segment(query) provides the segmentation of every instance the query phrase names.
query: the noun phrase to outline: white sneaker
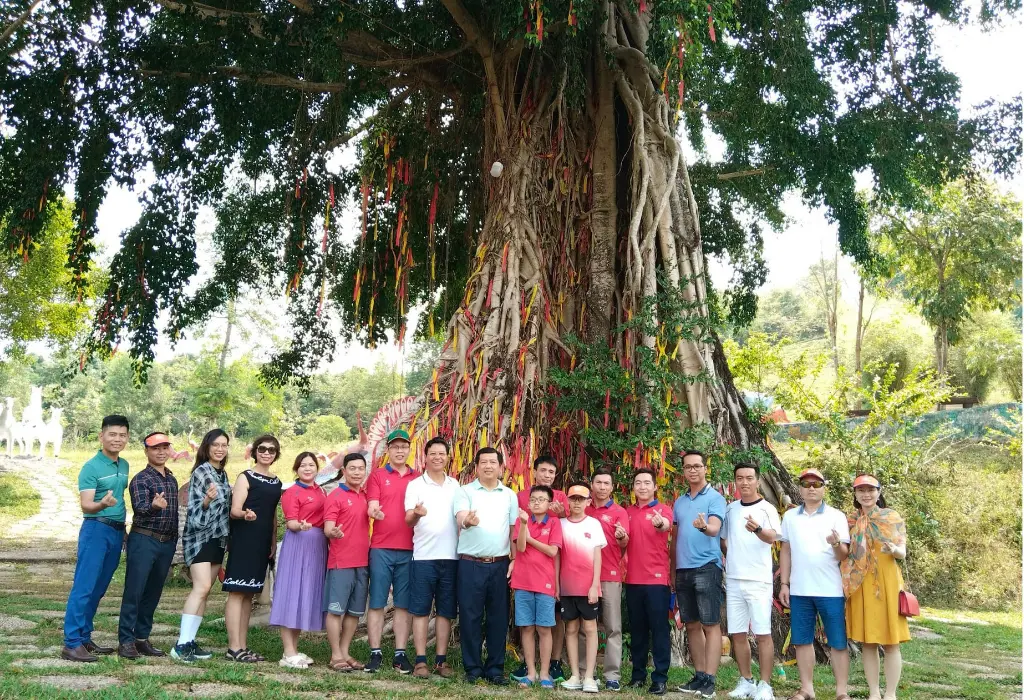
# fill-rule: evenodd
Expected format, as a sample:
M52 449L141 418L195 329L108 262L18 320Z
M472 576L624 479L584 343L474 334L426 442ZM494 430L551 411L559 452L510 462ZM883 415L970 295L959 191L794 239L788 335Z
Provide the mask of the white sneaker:
M753 699L757 690L757 686L750 680L741 677L735 689L727 696L734 699Z
M286 668L297 669L306 669L309 665L298 655L294 656L284 657L279 661L279 666Z
M767 681L760 680L756 688L756 692L753 696L754 700L775 700L773 689Z
M307 665L307 667L314 664L314 660L307 655L303 653L299 653L297 656L301 658Z
M584 693L599 693L599 687L596 679L588 678L583 681L582 689Z
M581 690L584 688L584 684L583 684L578 676L572 675L568 680L564 681L560 684L563 689L568 690Z

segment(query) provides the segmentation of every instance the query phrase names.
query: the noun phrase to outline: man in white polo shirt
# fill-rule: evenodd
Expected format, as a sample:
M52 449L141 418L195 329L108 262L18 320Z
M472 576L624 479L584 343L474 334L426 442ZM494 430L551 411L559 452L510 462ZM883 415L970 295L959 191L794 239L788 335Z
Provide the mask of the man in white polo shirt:
M825 478L818 469L806 469L798 476L803 505L786 513L782 521L780 566L781 586L779 597L781 603L791 609L791 640L796 652L801 688L790 700L814 700L813 675L815 660L813 646L816 617L820 615L831 652L831 662L836 684L836 700L848 700L849 655L846 636L844 591L840 571L840 562L848 558L850 538L847 518L842 512L824 503Z
M413 636L416 653L413 676L419 678L429 678L431 671L427 666L426 652L429 618L432 607L436 607L436 653L433 671L443 678L450 678L455 674L446 661L451 625L457 614L456 588L458 529L453 509L455 495L459 488L458 482L447 475L449 448L444 438L436 437L428 441L425 447L426 469L422 475L408 484L405 496L405 521L413 530L413 557L410 574L410 613L413 617Z
M726 554L726 602L729 633L732 639L740 677L737 687L729 694L729 698L746 698L756 700L775 700L770 682L774 661L774 650L771 632L771 618L773 591L772 543L778 539L781 528L779 516L775 506L763 499L759 492L759 467L753 463L739 462L734 466L734 480L741 497L728 505L722 531L721 548ZM761 681L755 685L753 678L751 653L747 632L751 630L757 639Z

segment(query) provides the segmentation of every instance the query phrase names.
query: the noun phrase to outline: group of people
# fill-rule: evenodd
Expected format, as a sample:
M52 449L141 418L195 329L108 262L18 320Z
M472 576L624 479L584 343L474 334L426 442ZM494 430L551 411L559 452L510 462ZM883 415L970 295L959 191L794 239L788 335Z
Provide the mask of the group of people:
M282 453L277 438L265 434L252 442L253 463L231 485L225 473L230 437L218 429L203 437L190 478L182 547L194 586L183 608L179 639L169 654L184 663L212 657L195 642L210 592L226 556L221 588L226 592L227 659L243 664L266 660L246 646L253 597L265 586L268 567L277 567L269 623L280 628L284 667L305 668L314 661L298 650L299 633L327 631L333 670L375 672L383 666L384 609L393 602L394 670L420 678L455 675L446 657L453 619L459 618L462 663L467 681L508 685L504 667L511 601L524 661L510 676L518 686L597 691L598 618L608 634L602 666L605 690L619 690L623 632L621 602L626 598L633 665L628 686L665 695L671 654L669 620L675 596L696 674L679 692L713 698L720 655L722 595L741 679L729 697L772 700L773 543L780 542L778 602L789 608L801 688L790 700L813 700L815 620L822 619L836 682L837 700L847 700L848 638L861 642L871 699L881 700L879 645L885 649L886 700L894 699L901 668L899 644L909 639L909 629L897 606L902 580L896 560L906 556L906 532L899 515L885 507L877 478L861 474L854 482L857 511L851 519L824 503L825 478L811 468L798 476L803 504L780 516L759 494L759 467L743 462L733 469L739 498L730 503L708 483L705 456L694 451L684 453L682 470L686 488L671 507L657 499L657 474L646 468L633 473L631 505L615 503L613 472L599 468L587 483L573 483L564 492L553 487L558 471L554 457L540 456L533 464L533 486L516 493L503 483L503 457L495 448L481 448L474 457L475 480L464 485L449 476L450 445L438 436L426 442L422 472L409 465L410 436L401 428L387 435L387 462L373 470L362 454L346 454L337 477L322 487L315 482L320 465L314 453L302 452L293 462L294 484L286 489L271 469ZM78 562L67 608L63 658L89 662L116 649L98 647L91 638L93 616L119 561L125 527L124 490L129 491L135 516L126 544L127 560L117 653L124 658L165 655L148 641L153 617L178 539L177 480L167 468L171 440L162 432L143 438L148 465L128 483L128 464L118 456L128 443L129 425L122 415L103 419L99 453L83 467L79 480L84 519L78 545ZM349 648L360 618L365 615L370 655L360 662ZM748 632L756 637L761 679L754 681ZM427 662L430 613L435 613L435 655ZM278 554L276 528L279 503L287 528ZM410 632L416 657L406 657ZM654 662L648 686L648 658Z

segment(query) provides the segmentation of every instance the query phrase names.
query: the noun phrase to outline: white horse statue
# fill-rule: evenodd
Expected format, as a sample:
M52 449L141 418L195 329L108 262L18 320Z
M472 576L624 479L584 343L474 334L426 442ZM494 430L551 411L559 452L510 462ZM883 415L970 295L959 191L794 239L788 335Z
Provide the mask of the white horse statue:
M63 409L58 407L54 407L50 409L50 420L39 428L35 437L40 443L39 457L45 456L45 449L47 444L51 444L53 448L53 457L58 458L61 452L63 437L63 428L61 421Z
M15 426L17 423L14 410L14 398L10 397L4 398L5 404L0 409L0 443L6 441L6 451L9 458L13 453L13 445L15 441Z
M32 387L30 400L28 406L22 411L22 423L29 426L34 426L43 424L42 387Z

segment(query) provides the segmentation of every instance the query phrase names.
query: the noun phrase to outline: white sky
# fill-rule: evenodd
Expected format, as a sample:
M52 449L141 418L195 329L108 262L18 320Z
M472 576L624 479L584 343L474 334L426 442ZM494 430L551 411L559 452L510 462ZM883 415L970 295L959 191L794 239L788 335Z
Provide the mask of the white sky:
M1019 25L1015 24L984 32L976 27L963 29L944 25L937 30L937 41L939 53L946 66L960 76L962 83L962 105L971 106L990 98L1007 99L1021 92L1024 81L1024 43ZM794 285L821 256L831 257L836 245L837 228L828 222L822 210L808 208L797 195L790 195L783 201L788 223L781 233L769 232L764 240L764 255L770 272L765 290ZM117 186L110 191L98 213L99 242L109 256L116 247L121 233L136 222L141 212L141 205L135 192ZM358 346L337 349L331 369L336 371L353 366L372 367L380 358L401 368L404 353L393 345L371 350ZM186 337L173 351L165 340L156 353L158 361L168 359L177 352L190 352L199 349L200 342ZM856 293L856 278L849 260L841 261L841 276L844 282L844 295L849 303ZM720 288L728 281L732 271L726 265L713 261L711 267L712 278ZM268 300L262 304L264 312L279 315L284 306L283 300ZM198 333L209 336L222 334L223 322L214 320ZM270 348L270 342L255 341L253 349L263 356ZM1021 195L1023 182L1019 177L1007 185ZM201 219L200 230L212 228L212 216ZM250 348L236 346L236 354ZM147 178L142 178L141 187L148 186ZM415 318L410 318L410 328L414 328Z

